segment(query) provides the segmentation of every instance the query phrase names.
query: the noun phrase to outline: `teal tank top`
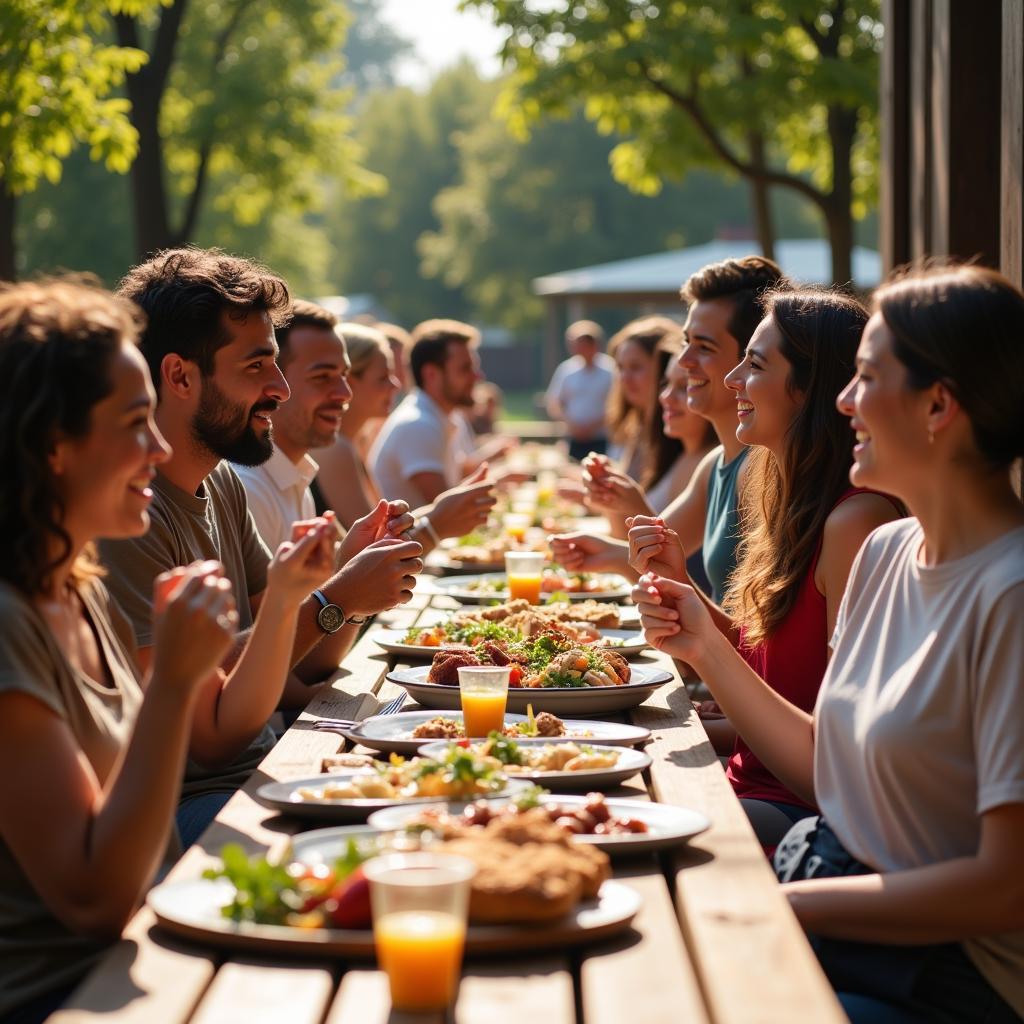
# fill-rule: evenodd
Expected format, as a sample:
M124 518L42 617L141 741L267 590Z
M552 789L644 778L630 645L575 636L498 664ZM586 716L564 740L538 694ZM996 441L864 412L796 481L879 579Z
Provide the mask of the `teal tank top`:
M727 582L736 565L736 550L739 540L739 520L737 482L739 472L751 449L745 448L727 464L723 464L724 453L720 453L712 469L708 485L705 528L702 551L705 571L712 588L712 600L719 605L724 597Z

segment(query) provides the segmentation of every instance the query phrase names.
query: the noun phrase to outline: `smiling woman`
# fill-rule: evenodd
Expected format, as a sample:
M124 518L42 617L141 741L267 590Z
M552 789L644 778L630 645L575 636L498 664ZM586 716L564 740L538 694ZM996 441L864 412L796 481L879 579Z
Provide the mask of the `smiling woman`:
M0 460L5 485L0 500L0 727L0 871L0 1017L18 1008L24 1020L42 1019L94 960L105 937L117 936L167 851L193 709L200 684L227 650L237 621L231 596L215 565L181 571L155 617L160 651L145 699L118 618L90 551L96 536L138 536L148 529L153 470L169 453L153 422L154 395L145 363L135 347L142 317L135 306L81 282L10 285L0 290Z

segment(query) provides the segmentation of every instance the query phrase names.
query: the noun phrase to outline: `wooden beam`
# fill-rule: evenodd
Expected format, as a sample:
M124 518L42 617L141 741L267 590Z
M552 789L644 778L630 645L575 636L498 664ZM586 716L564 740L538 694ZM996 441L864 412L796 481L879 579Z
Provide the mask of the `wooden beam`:
M1019 287L1024 283L1024 203L1021 198L1024 187L1024 5L1018 0L1002 0L1002 61L1000 181L1000 267L1003 273Z
M886 272L910 259L912 254L910 237L911 173L910 159L911 139L911 0L883 0L882 8L885 31L881 65L880 95L881 119L880 216L880 246L883 268Z

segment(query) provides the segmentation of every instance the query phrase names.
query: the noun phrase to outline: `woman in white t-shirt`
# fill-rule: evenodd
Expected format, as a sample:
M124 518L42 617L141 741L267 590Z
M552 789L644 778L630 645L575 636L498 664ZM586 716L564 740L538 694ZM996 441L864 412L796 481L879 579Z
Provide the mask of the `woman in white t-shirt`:
M993 270L962 267L915 272L880 288L859 349L857 375L838 399L856 434L851 482L903 498L915 517L882 526L865 543L852 570L832 642L833 653L813 716L785 703L736 658L691 589L657 576L644 576L634 594L653 645L694 665L730 719L771 771L820 807L823 815L794 827L775 857L786 894L854 1024L896 1021L1014 1021L1024 1014L1024 626L1024 510L1011 485L1010 465L1024 454L1024 295Z

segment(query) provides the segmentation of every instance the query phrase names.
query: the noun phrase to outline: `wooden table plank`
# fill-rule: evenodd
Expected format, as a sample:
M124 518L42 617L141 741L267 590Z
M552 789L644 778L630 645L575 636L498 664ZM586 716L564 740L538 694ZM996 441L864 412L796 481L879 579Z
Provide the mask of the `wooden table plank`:
M618 1024L633 1020L647 1024L707 1024L708 1018L697 977L688 959L666 880L656 863L644 861L627 868L618 867L614 874L641 894L643 903L630 934L610 945L597 947L583 959L580 969L583 1014L586 1024Z
M691 807L706 814L713 824L708 832L696 838L677 860L676 889L680 926L713 1020L716 1024L758 1022L788 1022L798 1019L839 1024L846 1019L782 893L682 686L661 691L632 715L635 723L652 729L653 742L646 748L653 758L652 787L654 798L665 803Z
M100 966L89 975L71 996L64 1009L59 1010L48 1019L53 1024L85 1024L101 1018L105 1024L178 1024L189 1020L195 1007L214 977L218 962L217 956L196 956L196 946L180 943L170 936L150 936L150 928L154 921L152 913L144 907L128 925L121 940L111 949Z
M192 1019L192 1024L279 1024L282 1020L292 1024L320 1024L335 987L331 971L327 966L311 964L287 965L265 960L241 960L227 963L221 968Z

